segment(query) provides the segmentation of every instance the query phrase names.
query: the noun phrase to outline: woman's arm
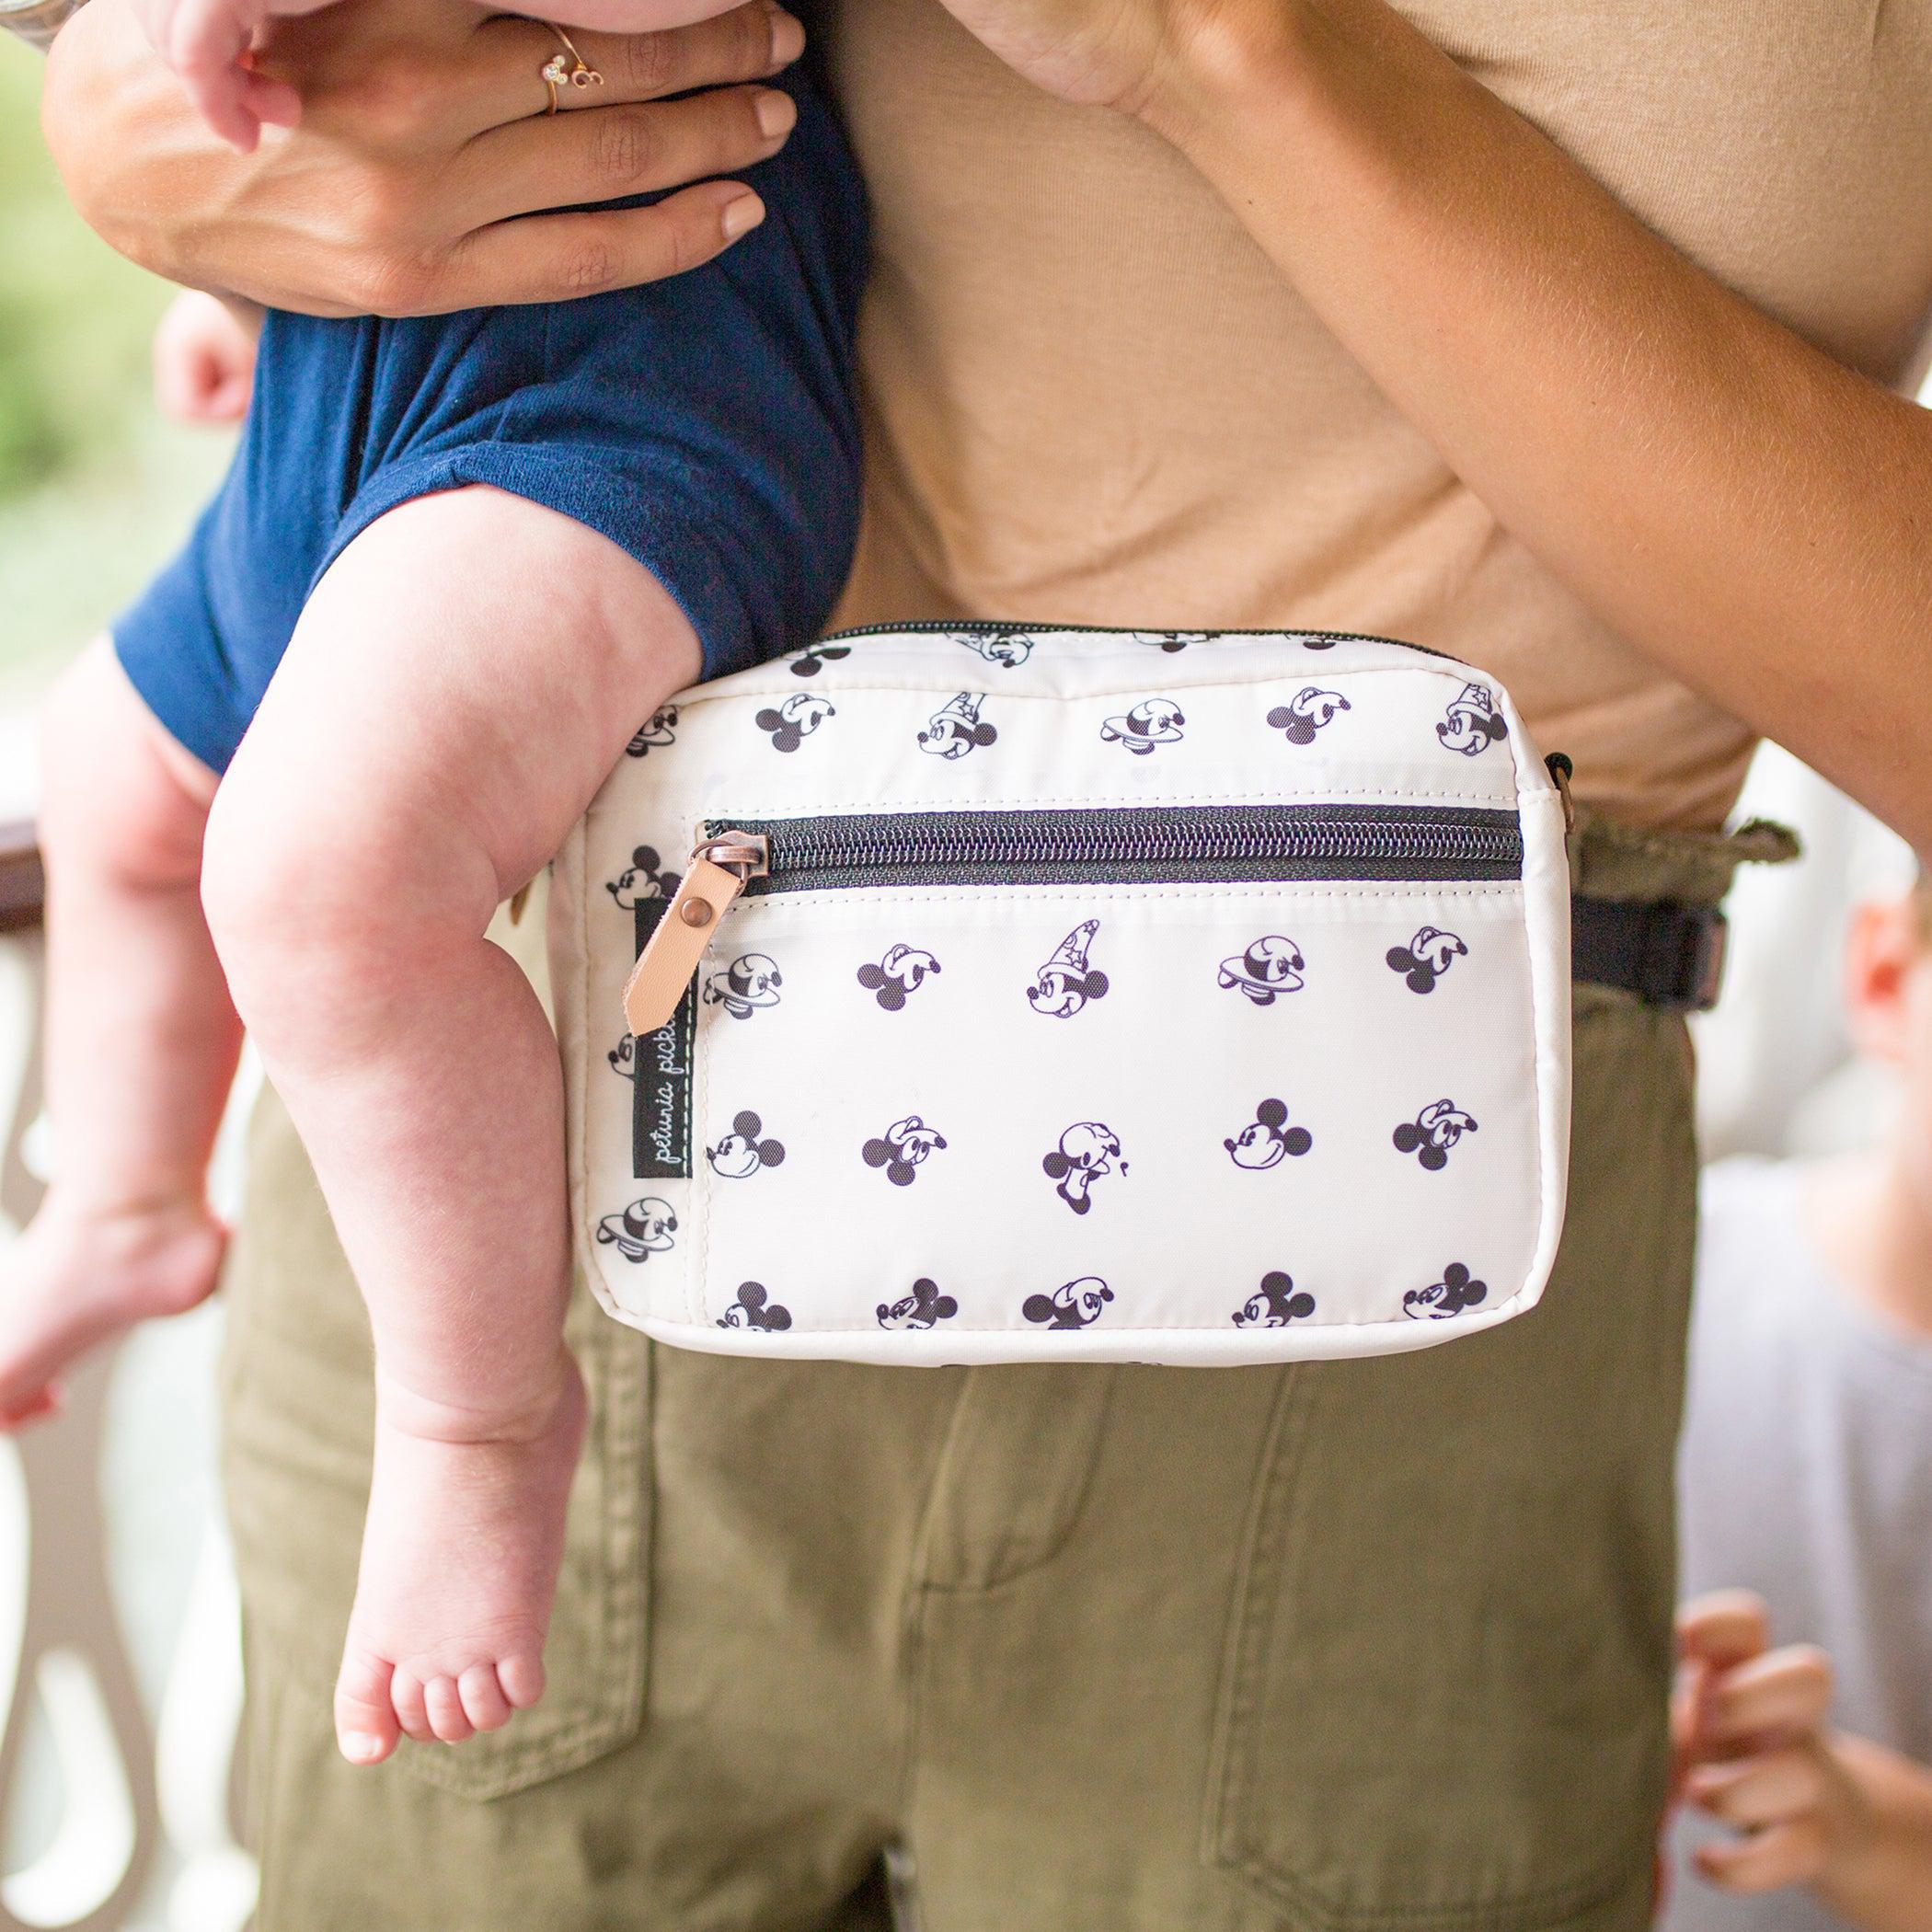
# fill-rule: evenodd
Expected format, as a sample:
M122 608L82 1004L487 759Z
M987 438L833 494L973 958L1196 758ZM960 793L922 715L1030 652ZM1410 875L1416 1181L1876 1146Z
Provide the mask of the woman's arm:
M796 59L804 37L795 18L759 0L702 24L651 33L574 37L607 80L590 105L548 117L540 69L558 43L537 20L488 15L462 0L352 0L278 26L259 64L299 86L303 124L242 156L213 136L151 50L123 0L91 0L61 29L50 53L42 117L49 144L79 212L119 250L173 281L316 314L419 313L579 295L655 279L707 260L763 216L756 195L721 176L765 158L784 144L795 114L788 96L756 85ZM647 209L541 213L694 182Z
M1380 0L947 0L995 51L1052 92L1139 114L1191 158L1339 339L1511 531L1646 656L1819 767L1921 846L1932 850L1932 415L1849 372L1725 288L1647 230L1554 144L1478 84Z

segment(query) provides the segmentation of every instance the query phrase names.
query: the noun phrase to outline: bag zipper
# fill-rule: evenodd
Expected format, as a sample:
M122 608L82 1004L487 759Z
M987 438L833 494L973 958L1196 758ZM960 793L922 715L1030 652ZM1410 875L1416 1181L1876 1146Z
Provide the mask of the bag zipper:
M849 627L829 634L819 640L820 645L842 643L852 638L900 635L1009 635L1034 638L1043 634L1058 634L1160 638L1171 636L1211 641L1228 637L1314 639L1325 646L1344 643L1390 645L1458 665L1466 661L1435 648L1375 634L1311 628L1188 627L1171 631L1069 622L1023 623L992 619L908 620Z
M1309 804L889 812L705 822L684 880L636 964L625 992L626 1013L634 1035L650 1034L672 1018L719 920L740 896L805 891L1057 884L1496 880L1520 879L1524 850L1519 815L1502 809Z

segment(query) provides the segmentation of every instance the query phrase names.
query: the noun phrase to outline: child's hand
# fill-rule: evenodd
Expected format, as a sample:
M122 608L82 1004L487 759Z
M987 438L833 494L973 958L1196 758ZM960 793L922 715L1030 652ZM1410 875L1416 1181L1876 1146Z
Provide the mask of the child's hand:
M1694 1858L1708 1881L1731 1892L1754 1893L1822 1880L1835 1858L1846 1856L1869 1823L1858 1784L1840 1762L1826 1725L1832 1693L1830 1660L1813 1646L1770 1649L1765 1605L1748 1592L1723 1592L1696 1599L1682 1607L1676 1623L1682 1668L1673 1716L1682 1796L1691 1805L1737 1830L1734 1840L1699 1846Z
M153 344L155 399L163 412L181 421L219 424L237 421L247 411L256 356L255 334L225 301L197 290L180 293L162 316Z
M1927 1932L1932 1911L1932 1770L1869 1740L1828 1728L1833 1677L1828 1658L1812 1645L1770 1650L1766 1606L1749 1592L1730 1591L1701 1597L1683 1605L1677 1620L1681 1668L1672 1717L1679 1797L1737 1831L1732 1840L1699 1847L1695 1861L1705 1880L1732 1893L1754 1894L1798 1884L1858 1932Z
M254 151L263 124L293 126L299 118L300 99L292 85L253 72L252 51L259 34L271 16L313 13L334 0L133 0L134 9L157 52L177 74L212 129L243 154Z

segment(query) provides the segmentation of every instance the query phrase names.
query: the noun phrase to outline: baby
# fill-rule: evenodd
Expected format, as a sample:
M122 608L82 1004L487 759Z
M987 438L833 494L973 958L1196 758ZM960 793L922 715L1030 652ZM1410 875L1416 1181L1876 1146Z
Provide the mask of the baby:
M865 236L857 176L824 103L793 82L752 96L769 155L720 206L726 236L757 230L703 268L654 285L566 304L399 321L264 316L248 420L232 470L181 555L55 692L46 719L43 837L49 880L48 1083L60 1172L0 1282L0 1427L51 1409L63 1367L137 1318L187 1309L213 1288L225 1236L206 1202L204 1171L246 1024L307 1146L373 1322L378 1393L374 1481L335 1715L344 1754L374 1765L408 1736L457 1742L535 1700L585 1399L561 1336L570 1275L559 1058L532 988L483 933L495 907L544 867L638 727L674 691L811 641L844 580L856 528L858 449L849 366ZM150 30L218 130L244 146L300 110L295 87L253 70L265 14L310 11L328 0L140 0ZM566 28L478 14L477 30L528 40L532 116L593 106L600 29L649 30L725 10L693 0L569 0ZM800 52L798 22L755 7L776 74Z

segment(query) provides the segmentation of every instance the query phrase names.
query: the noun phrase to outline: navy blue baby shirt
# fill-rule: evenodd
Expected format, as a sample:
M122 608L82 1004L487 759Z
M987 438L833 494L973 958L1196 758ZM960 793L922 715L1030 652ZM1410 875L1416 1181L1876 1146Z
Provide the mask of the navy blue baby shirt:
M660 282L569 303L484 309L420 319L323 319L271 311L263 328L250 410L232 468L182 551L113 627L117 654L144 701L176 739L216 772L225 769L248 726L314 584L339 551L374 519L407 500L460 485L491 484L572 517L627 550L667 588L695 626L711 678L811 642L843 585L856 535L860 464L852 349L865 247L862 188L831 109L807 82L791 79L799 121L785 149L743 176L766 202L765 223L707 265Z

